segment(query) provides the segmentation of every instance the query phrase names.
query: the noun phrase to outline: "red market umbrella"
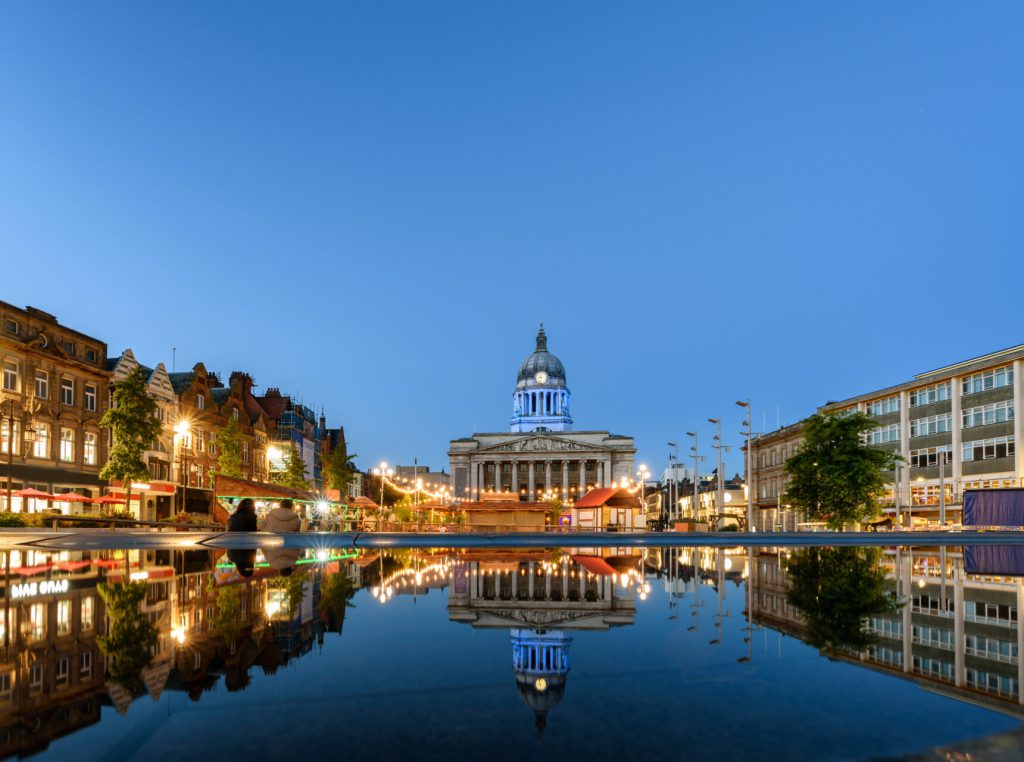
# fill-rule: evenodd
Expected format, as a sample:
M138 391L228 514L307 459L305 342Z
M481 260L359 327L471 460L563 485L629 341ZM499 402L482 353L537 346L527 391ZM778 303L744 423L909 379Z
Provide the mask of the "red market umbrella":
M32 488L27 488L11 492L13 497L53 500L55 496Z
M67 492L69 493L64 493L53 496L53 501L66 502L72 502L89 503L93 502L93 499L87 496L74 492Z
M92 500L93 503L98 504L124 504L126 500L122 497L120 498L109 495L106 495Z

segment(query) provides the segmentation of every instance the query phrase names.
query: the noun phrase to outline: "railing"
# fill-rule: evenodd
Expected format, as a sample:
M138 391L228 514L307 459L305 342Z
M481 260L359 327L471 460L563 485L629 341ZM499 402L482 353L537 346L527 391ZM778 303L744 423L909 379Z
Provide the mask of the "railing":
M89 523L112 529L119 526L138 527L145 527L175 530L226 531L226 526L216 523L202 524L194 524L163 521L150 521L124 518L64 515L59 515L47 520L51 524L53 529L58 529L61 523L69 522L73 524Z

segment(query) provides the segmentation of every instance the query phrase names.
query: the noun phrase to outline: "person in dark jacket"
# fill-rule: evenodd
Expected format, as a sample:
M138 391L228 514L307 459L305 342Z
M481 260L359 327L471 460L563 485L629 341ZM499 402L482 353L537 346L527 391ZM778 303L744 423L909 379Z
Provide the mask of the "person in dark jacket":
M230 516L227 527L229 532L240 532L257 531L257 519L254 500L247 498L240 501L234 513Z

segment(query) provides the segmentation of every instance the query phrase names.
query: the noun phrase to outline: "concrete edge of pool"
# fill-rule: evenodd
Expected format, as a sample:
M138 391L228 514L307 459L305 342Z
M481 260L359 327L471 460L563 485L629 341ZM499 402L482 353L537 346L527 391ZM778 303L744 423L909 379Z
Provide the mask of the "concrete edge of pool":
M753 547L866 546L1007 545L1024 544L1024 531L954 531L869 533L857 532L741 533L683 533L669 532L623 533L598 532L548 533L293 533L283 534L263 532L240 533L185 531L177 532L142 530L79 529L67 530L0 528L0 549L27 547L63 550L292 548L404 548L427 547L463 548L591 547Z

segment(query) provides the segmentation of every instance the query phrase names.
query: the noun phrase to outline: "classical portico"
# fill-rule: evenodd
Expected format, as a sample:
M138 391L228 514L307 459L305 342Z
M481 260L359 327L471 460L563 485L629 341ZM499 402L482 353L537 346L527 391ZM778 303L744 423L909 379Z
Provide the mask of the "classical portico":
M545 494L567 501L575 500L582 493L599 486L607 486L632 474L635 450L632 438L614 435L606 431L585 431L581 432L536 433L526 436L517 434L491 433L476 434L472 437L452 441L449 452L454 495L459 498L476 499L484 492L512 492L527 500L543 499Z

